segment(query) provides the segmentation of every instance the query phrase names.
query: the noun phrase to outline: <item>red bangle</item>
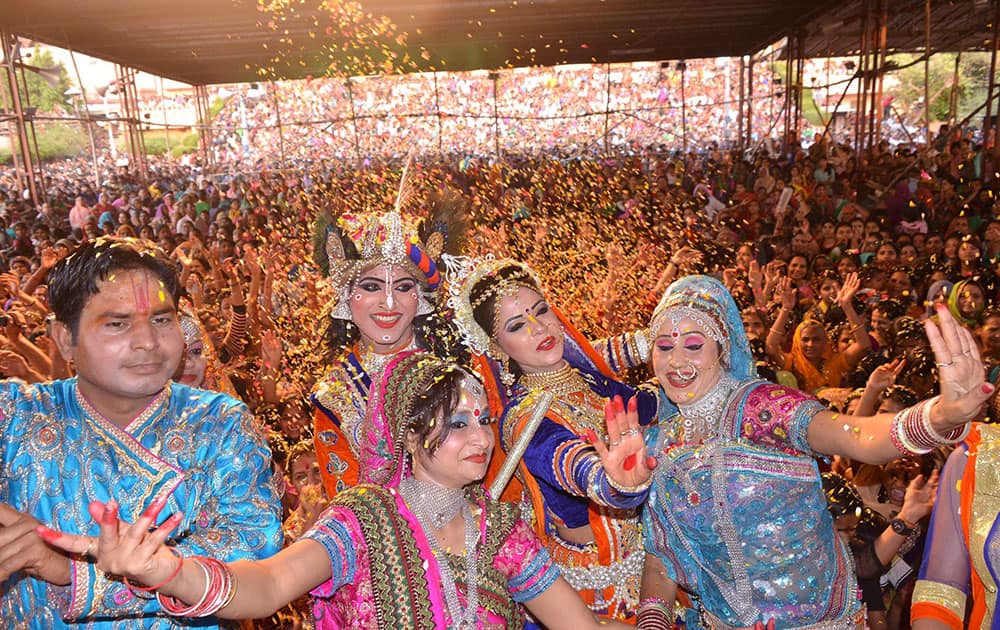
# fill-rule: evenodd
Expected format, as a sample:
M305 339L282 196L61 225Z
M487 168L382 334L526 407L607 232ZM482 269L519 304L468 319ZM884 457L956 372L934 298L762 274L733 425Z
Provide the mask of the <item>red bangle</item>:
M171 553L179 559L176 567L172 573L164 580L160 583L154 586L144 587L132 585L127 577L123 578L124 583L133 593L138 592L149 592L156 591L174 580L179 574L184 562L184 558L182 554L173 547L168 547Z

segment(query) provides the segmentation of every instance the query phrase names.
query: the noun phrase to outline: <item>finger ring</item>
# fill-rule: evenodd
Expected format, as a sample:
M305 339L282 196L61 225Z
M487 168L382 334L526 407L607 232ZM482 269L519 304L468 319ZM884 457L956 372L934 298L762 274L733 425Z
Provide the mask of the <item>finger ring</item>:
M612 447L614 447L620 444L621 442L621 440L616 440L618 441L613 441L609 442L609 446Z
M625 438L626 436L637 435L640 433L638 429L633 428L625 431L620 434L620 438Z
M949 367L953 365L954 361L953 361L945 363L939 362L938 361L935 365L939 368L945 367Z

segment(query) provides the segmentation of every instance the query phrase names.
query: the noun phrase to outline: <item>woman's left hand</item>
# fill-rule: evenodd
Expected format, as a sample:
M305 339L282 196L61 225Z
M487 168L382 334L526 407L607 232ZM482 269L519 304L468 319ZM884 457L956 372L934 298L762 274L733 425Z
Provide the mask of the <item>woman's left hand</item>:
M646 448L642 430L639 424L636 402L634 396L625 407L620 396L616 396L604 404L608 438L608 446L592 435L592 443L600 458L608 478L619 486L628 488L641 486L649 480L656 465L656 458L646 456Z
M939 372L940 398L930 409L932 426L939 435L945 435L955 428L981 417L983 405L994 391L995 387L985 381L985 370L975 341L971 333L957 322L946 306L939 304L936 308L938 319L937 325L929 319L925 322L927 333Z

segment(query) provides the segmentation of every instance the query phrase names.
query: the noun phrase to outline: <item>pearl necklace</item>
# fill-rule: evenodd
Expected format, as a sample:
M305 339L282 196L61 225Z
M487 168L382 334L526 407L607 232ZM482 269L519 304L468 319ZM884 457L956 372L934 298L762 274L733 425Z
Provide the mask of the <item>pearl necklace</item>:
M442 589L453 627L463 629L476 627L479 603L478 578L478 557L477 550L479 539L478 521L470 508L469 502L463 491L444 487L432 482L421 481L412 477L406 477L400 480L398 491L421 525L433 553L437 559L442 583ZM434 531L440 529L461 512L463 517L465 529L466 607L462 609L458 589L446 555L441 549Z

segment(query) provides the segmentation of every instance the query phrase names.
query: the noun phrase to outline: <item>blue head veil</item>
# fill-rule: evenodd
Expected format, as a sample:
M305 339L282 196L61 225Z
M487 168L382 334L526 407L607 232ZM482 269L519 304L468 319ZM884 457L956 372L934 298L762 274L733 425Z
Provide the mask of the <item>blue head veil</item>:
M664 293L652 316L650 328L654 333L659 329L665 318L678 319L689 316L707 329L710 337L716 337L715 332L721 337L716 339L722 345L722 361L732 378L742 381L758 378L754 360L742 322L741 314L731 294L723 284L714 278L703 275L690 275L673 282Z

